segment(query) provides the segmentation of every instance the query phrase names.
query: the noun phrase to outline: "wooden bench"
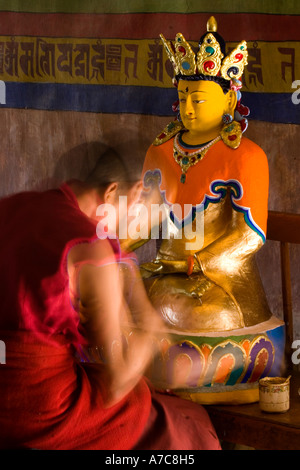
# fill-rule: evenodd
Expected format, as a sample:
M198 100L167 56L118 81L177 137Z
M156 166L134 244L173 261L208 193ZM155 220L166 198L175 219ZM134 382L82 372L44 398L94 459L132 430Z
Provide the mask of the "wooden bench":
M227 443L237 444L261 450L300 450L300 396L297 391L300 387L300 374L291 362L293 335L293 320L291 279L289 249L290 244L300 244L300 215L269 211L267 235L267 240L277 240L280 244L280 255L282 290L283 306L283 316L286 326L286 352L287 370L285 376L291 375L291 382L290 409L286 413L278 414L263 413L260 409L258 403L242 405L211 405L206 407L221 442L226 442L226 449L230 448Z

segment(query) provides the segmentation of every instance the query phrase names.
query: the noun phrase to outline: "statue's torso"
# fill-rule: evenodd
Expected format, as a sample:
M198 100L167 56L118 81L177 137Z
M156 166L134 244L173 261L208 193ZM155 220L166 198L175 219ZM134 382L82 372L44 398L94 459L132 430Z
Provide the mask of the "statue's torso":
M262 245L266 225L268 178L264 154L259 147L246 139L240 149L235 150L229 149L221 142L217 143L198 164L189 169L185 184L180 183L180 169L172 156L172 140L151 149L145 164L145 172L160 171L160 192L168 205L177 204L181 207L184 216L184 206L193 207L193 218L190 213L185 220L186 224L180 233L181 237L163 239L151 274L151 263L147 264L147 282L150 298L170 325L180 330L199 331L226 331L253 325L268 319L271 314L268 307L253 256ZM201 263L202 272L187 276L185 272L172 273L162 267L158 275L154 273L160 260L170 260L176 267L176 262L187 258L197 252ZM264 173L262 183L255 188L249 186L249 167L253 172L256 165L256 171ZM174 216L171 210L173 233L179 229L182 218ZM251 161L254 150L258 153L253 158L263 162L259 171L256 161ZM199 234L200 229L201 235L192 244L191 232ZM189 238L185 237L185 229L189 227Z

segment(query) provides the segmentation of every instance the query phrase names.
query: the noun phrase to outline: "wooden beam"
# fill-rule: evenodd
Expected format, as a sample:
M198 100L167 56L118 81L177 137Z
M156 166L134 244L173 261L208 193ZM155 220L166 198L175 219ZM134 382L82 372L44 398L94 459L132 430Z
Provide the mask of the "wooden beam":
M300 244L300 214L283 213L274 211L268 211L267 235L267 239L272 240L280 241L290 243Z
M291 366L291 347L293 340L293 321L292 298L292 289L291 282L290 263L289 248L289 244L285 242L280 242L281 268L282 293L283 309L283 317L286 327L286 358Z

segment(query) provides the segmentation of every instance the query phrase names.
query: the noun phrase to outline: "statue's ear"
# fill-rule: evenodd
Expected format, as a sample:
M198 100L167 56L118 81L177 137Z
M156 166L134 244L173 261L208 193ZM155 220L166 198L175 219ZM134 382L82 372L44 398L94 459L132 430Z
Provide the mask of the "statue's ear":
M237 103L237 95L236 91L230 89L226 95L226 103L227 107L226 111L233 116L234 116L234 111L236 107Z

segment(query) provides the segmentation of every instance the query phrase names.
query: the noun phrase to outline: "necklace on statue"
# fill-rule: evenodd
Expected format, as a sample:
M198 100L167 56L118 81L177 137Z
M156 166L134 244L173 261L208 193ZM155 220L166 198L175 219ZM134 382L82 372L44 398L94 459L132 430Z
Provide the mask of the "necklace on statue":
M173 148L173 155L176 162L180 165L182 172L180 182L184 184L186 181L186 175L189 168L194 165L201 161L211 146L221 139L221 136L218 136L214 139L198 147L192 146L186 147L181 140L181 133L177 133L174 139ZM190 153L187 149L189 148L196 149Z

